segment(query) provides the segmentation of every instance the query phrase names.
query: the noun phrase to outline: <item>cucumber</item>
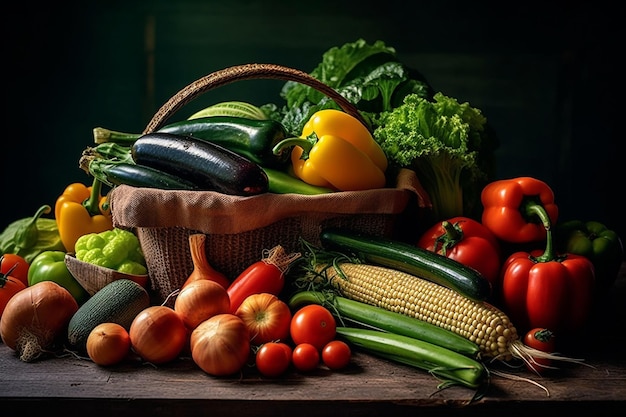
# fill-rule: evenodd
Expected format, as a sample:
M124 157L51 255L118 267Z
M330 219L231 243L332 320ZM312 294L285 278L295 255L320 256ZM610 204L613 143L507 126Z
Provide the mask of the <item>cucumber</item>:
M322 187L311 185L283 171L264 167L263 169L267 175L269 180L269 192L279 194L296 193L294 194L313 195L331 193L335 191L329 188Z
M129 163L115 162L99 159L94 159L89 165L89 169L100 174L99 178L105 178L107 185L112 186L124 184L139 187L179 190L197 190L198 186L190 182L171 174L146 166Z
M286 166L290 160L290 149L278 154L273 153L274 146L289 136L282 124L273 120L257 120L244 117L224 116L209 116L175 122L164 126L154 133L164 133L195 137L219 145L247 158L254 162L267 167L280 169ZM109 142L130 146L143 135L139 134L115 131L101 127L93 128L94 142L98 144Z
M130 279L120 279L111 282L98 291L82 305L69 321L68 328L68 341L71 346L81 352L86 352L86 345L89 334L97 325L107 322L118 323L128 331L134 318L144 309L150 305L149 295L145 288Z
M148 166L179 177L197 185L199 189L208 190L214 190L225 194L245 196L251 196L267 192L269 188L269 181L267 175L259 165L248 159L234 152L216 144L193 137L167 133L157 132L144 135L135 141L130 149L133 160L138 164Z
M454 290L466 297L476 301L486 301L491 295L492 291L490 282L476 270L448 257L399 241L378 236L368 235L352 231L335 228L329 228L322 231L320 235L320 241L325 248L346 253L350 253L364 261L395 269L426 279Z

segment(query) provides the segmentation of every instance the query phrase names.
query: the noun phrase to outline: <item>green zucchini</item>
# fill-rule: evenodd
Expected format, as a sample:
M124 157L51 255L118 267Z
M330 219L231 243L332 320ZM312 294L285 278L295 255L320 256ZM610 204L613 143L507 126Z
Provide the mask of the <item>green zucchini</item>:
M198 186L177 176L146 166L123 162L113 162L103 159L93 159L89 165L90 172L96 177L103 179L106 184L110 186L114 186L124 184L137 187L179 190L197 190Z
M437 345L478 360L480 356L480 349L477 344L462 336L451 331L419 319L333 294L326 295L318 291L299 291L291 296L288 302L291 309L295 310L306 304L316 304L323 305L336 316L339 323L348 322L361 327L403 335Z
M267 175L259 165L244 157L219 145L193 137L167 133L156 132L144 135L135 141L131 148L131 155L136 164L148 166L172 174L197 185L199 189L208 190L214 190L225 194L245 196L251 196L267 192L269 188L269 181Z
M474 359L442 347L403 335L368 329L360 329L338 326L336 330L337 336L350 344L367 352L393 361L425 370L437 377L444 380L444 385L458 384L475 389L479 388L488 382L488 372L484 364Z
M195 137L221 146L239 154L263 166L274 168L281 168L287 165L290 159L290 148L277 155L273 153L274 146L289 136L282 123L272 120L256 120L243 117L221 116L212 116L180 121L169 124L159 129L157 133L165 133ZM132 144L143 135L114 131L102 128L94 128L94 135L95 143L113 142L123 144Z
M101 323L110 322L120 324L128 331L134 318L144 309L150 305L150 298L147 290L137 283L128 279L119 279L111 282L98 291L84 303L72 317L68 325L68 342L74 348L82 352L86 351L87 338L93 329Z
M362 234L353 231L334 228L329 228L322 231L320 235L320 241L325 248L342 252L349 252L363 261L393 268L445 286L475 301L486 301L491 295L491 283L476 270L443 255L432 252L404 242L378 236Z
M314 195L330 193L336 191L328 188L311 185L295 177L284 171L265 167L263 169L267 175L269 180L269 192L281 194L293 193L307 195Z

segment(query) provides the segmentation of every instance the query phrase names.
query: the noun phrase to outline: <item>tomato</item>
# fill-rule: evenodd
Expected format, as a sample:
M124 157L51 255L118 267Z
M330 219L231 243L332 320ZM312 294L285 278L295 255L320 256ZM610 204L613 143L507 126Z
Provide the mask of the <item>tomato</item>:
M340 340L334 340L325 345L322 351L322 361L330 370L337 370L345 368L349 364L351 357L351 349L346 343Z
M262 345L256 353L256 367L262 375L270 377L275 377L284 373L288 368L291 363L291 348L284 343L278 342L269 342Z
M272 341L285 341L289 336L289 331L291 319L291 311L288 305L274 294L264 293L249 295L241 304L237 310L236 315L241 318L249 329L252 344L259 345Z
M5 273L0 274L0 275L0 317L1 317L9 300L16 294L23 289L28 287L21 281L17 279L10 275L5 275Z
M501 250L495 235L485 226L475 220L465 217L455 217L446 221L437 223L425 232L416 243L418 247L444 255L478 271L494 286L498 283L501 264Z
M554 334L550 330L543 328L534 328L526 333L523 340L525 345L543 352L552 353L556 350L556 344ZM533 357L534 361L538 364L527 363L527 368L532 371L539 373L546 370L545 366L550 366L552 361L548 358Z
M25 286L28 286L28 275L29 265L27 261L21 256L16 254L10 254L6 253L0 257L0 274L8 274L17 279L23 282Z
M309 343L316 347L320 353L324 346L335 338L336 334L336 322L331 312L326 308L320 305L315 304L311 304L303 307L294 313L291 321L290 328L291 338L296 345L303 343Z
M292 362L294 366L298 371L303 372L308 372L316 369L320 361L320 353L316 347L309 343L302 343L295 346L292 353Z

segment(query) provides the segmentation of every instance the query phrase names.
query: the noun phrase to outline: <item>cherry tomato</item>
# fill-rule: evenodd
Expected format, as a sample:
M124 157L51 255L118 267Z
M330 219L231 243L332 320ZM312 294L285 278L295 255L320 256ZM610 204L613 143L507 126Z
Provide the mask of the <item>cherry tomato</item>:
M330 370L337 370L345 368L349 364L351 357L351 349L346 343L340 340L334 340L325 345L322 351L322 361Z
M9 275L15 278L20 280L26 286L28 286L28 275L29 265L27 261L21 256L16 254L7 254L2 255L0 259L0 274L8 274L11 269L11 271ZM16 264L15 268L12 267Z
M336 322L331 312L326 308L320 305L315 304L311 304L303 307L294 313L290 326L290 332L293 342L297 345L303 343L309 343L316 347L320 353L324 346L335 338L336 334Z
M524 337L524 343L528 346L543 352L552 353L555 351L556 344L553 332L544 328L534 328L526 333ZM552 361L548 358L543 358L535 357L534 359L537 364L527 363L527 368L530 370L538 373L545 372L547 368L539 365L550 366Z
M274 342L269 342L262 345L256 353L256 367L262 375L270 377L275 377L284 373L288 368L291 362L291 350L289 346L284 343Z
M298 371L303 372L308 372L316 369L320 361L320 353L316 347L309 343L302 343L297 345L293 350L292 357L292 362L294 366Z

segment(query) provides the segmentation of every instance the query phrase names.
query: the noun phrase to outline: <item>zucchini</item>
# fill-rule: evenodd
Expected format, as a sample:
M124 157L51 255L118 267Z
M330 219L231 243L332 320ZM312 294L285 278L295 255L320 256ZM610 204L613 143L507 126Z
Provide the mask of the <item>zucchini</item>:
M490 297L492 291L490 282L476 270L443 255L429 251L407 243L378 236L362 234L353 231L334 228L329 228L322 231L320 235L320 242L327 249L350 253L364 261L399 270L450 288L475 301L485 301Z
M443 386L456 384L475 389L479 388L488 382L489 375L485 365L474 359L442 347L403 335L368 329L360 329L338 326L336 330L337 336L352 345L372 354L400 363L422 369L443 380Z
M256 120L243 117L221 116L211 116L176 122L166 125L154 133L164 133L195 137L219 145L243 156L260 165L272 168L283 168L290 160L290 148L279 154L272 153L274 146L289 136L282 123L272 120ZM93 130L95 143L111 142L130 145L143 135L114 131L99 127Z
M462 336L451 331L430 323L399 313L333 294L326 295L318 291L301 291L292 295L288 303L293 312L305 304L318 304L324 306L335 315L339 323L348 322L361 327L403 335L449 349L474 359L480 359L480 349L477 344Z
M196 190L199 188L194 184L170 173L164 172L151 167L123 162L113 162L102 159L94 159L89 163L89 168L93 175L99 178L105 179L105 183L110 186L114 186L124 184L137 187L179 190Z
M150 298L146 289L134 281L127 279L119 279L111 282L98 291L84 303L72 317L68 325L68 341L71 346L82 352L86 352L87 339L92 330L101 323L110 322L120 324L128 331L134 318L144 309L150 305Z
M280 170L264 167L263 168L269 179L269 192L281 194L293 193L307 195L314 195L330 193L336 191L329 188L311 185L293 176L286 172Z
M199 189L212 190L231 195L250 196L268 192L269 182L267 175L259 165L236 153L216 144L192 137L175 134L157 132L144 135L135 141L130 149L133 160L138 164L148 166L167 173L172 174L197 185Z

